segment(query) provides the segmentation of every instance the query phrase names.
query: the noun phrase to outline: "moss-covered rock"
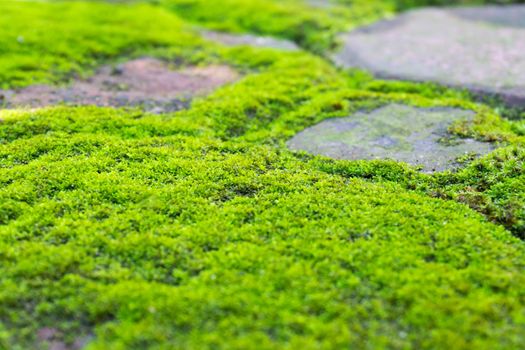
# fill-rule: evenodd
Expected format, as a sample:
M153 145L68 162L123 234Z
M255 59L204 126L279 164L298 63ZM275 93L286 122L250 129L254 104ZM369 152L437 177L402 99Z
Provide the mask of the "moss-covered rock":
M292 150L301 150L338 159L392 159L417 166L426 172L443 171L447 169L453 169L458 166L458 158L467 156L474 157L488 153L494 148L492 144L480 142L472 139L462 139L455 137L448 132L448 128L454 123L471 121L475 115L470 111L449 108L433 109L422 109L395 104L391 104L371 112L359 112L345 118L335 118L324 121L297 134L287 143Z

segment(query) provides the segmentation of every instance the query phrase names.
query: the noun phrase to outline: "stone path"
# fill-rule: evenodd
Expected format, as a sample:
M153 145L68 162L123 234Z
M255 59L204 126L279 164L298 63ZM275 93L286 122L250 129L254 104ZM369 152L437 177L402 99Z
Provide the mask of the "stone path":
M210 31L202 30L201 34L205 39L219 43L223 45L232 47L235 46L249 46L263 48L269 48L287 51L296 51L300 49L299 46L292 41L266 36L258 36L250 34L234 34L222 32Z
M306 0L306 3L311 6L314 7L322 8L323 9L327 9L333 6L333 4L331 1L327 0Z
M103 67L93 76L86 80L79 80L66 87L58 87L47 85L35 85L16 91L0 91L0 98L6 108L25 107L42 107L57 104L111 106L119 107L130 106L140 106L151 112L167 112L179 110L187 107L190 98L209 93L219 87L232 82L239 78L239 74L227 66L216 65L205 67L191 67L180 70L174 70L165 62L152 58L141 58L126 62L116 67L108 66Z
M470 89L476 93L500 96L509 105L525 107L525 4L512 6L491 6L476 8L438 9L420 9L403 14L390 21L383 21L371 26L342 35L342 49L332 57L337 64L346 67L356 67L369 70L380 77L420 81L431 81L451 86Z
M345 118L328 119L299 133L287 143L292 150L302 150L317 155L323 155L338 159L358 160L363 159L391 159L422 167L422 171L429 173L453 169L458 166L456 159L462 156L473 154L479 155L489 153L493 148L492 144L481 142L471 139L454 139L447 131L450 124L460 120L472 120L474 112L449 108L440 108L424 109L395 104L391 104L368 113L359 112Z

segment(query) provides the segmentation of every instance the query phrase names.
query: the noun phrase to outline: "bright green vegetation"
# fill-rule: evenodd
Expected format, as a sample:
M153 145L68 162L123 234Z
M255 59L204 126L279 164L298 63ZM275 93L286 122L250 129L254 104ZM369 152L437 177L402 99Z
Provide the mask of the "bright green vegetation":
M384 17L394 14L396 10L404 10L419 6L469 5L489 3L500 4L519 3L524 1L517 0L386 0L233 0L211 1L207 0L153 0L176 12L182 17L200 25L215 29L236 32L250 32L287 38L294 41L311 51L321 54L328 48L334 48L337 44L335 35L344 30L352 29L360 25L365 25ZM318 6L323 3L327 6Z
M0 349L46 348L36 340L39 331L46 326L60 331L59 339L69 344L88 335L87 349L277 349L448 349L520 349L525 347L525 244L525 221L524 122L503 120L496 109L473 103L467 94L430 85L378 81L361 72L341 72L322 59L307 52L290 53L246 48L226 49L199 40L179 13L148 5L0 3L1 38L0 62L8 62L10 69L0 65L0 83L5 86L25 85L34 81L61 81L72 72L85 74L96 63L127 54L154 54L185 62L226 61L246 73L242 80L194 103L189 110L167 115L149 115L137 110L120 110L89 107L0 111ZM453 126L455 134L502 142L502 148L454 173L424 175L405 165L389 161L338 161L289 152L284 144L294 133L321 120L383 105L391 101L419 106L447 106L471 109L478 113L474 124ZM251 19L262 18L272 25L271 34L291 37L292 9L336 24L332 14L294 2L247 1L230 1L245 13L259 5L261 18L253 14L239 30L257 30ZM212 27L216 24L206 8L192 7L187 16ZM61 33L78 33L77 39L45 30L54 15L64 19L54 24ZM31 50L6 39L36 37ZM283 9L282 18L264 18L264 10ZM244 17L224 14L226 23L237 23ZM16 56L34 65L16 66ZM69 21L58 9L75 17ZM79 9L89 11L94 16L81 15Z
M316 7L299 0L283 0L279 1L257 0L228 0L213 2L205 0L159 0L162 5L177 12L181 16L200 24L214 29L238 32L253 32L258 34L279 36L290 39L311 50L319 53L335 45L335 34L345 29L369 23L381 17L393 12L395 7L387 1L353 0L351 10L347 7L334 3L323 11Z
M73 74L82 74L102 61L120 55L131 55L142 51L169 47L173 53L188 59L195 57L202 45L201 40L190 32L189 27L172 14L157 8L138 4L133 6L117 6L100 3L78 2L58 2L54 3L2 1L0 15L0 88L24 86L36 83L61 82Z

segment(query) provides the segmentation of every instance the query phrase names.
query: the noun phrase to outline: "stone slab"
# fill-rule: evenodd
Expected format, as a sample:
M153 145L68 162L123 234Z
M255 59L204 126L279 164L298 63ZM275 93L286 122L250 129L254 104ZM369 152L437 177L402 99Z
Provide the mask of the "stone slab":
M34 85L16 91L10 90L5 91L0 90L0 104L7 108L34 107L42 107L59 104L72 105L90 105L119 107L136 106L141 107L147 111L156 113L171 112L187 108L191 99L196 96L205 95L226 84L236 81L241 76L230 67L222 65L215 65L204 67L186 67L182 69L174 69L166 62L153 58L144 57L125 62L117 66L103 66L91 78L84 80L78 80L65 87L60 87L48 85Z
M418 81L431 81L450 86L469 89L476 93L487 95L498 95L506 103L513 106L525 107L525 5L489 6L476 8L424 9L410 11L391 20L379 22L371 26L341 35L342 49L332 56L337 64L347 68L354 67L368 70L380 77Z
M298 45L292 41L266 36L258 36L250 34L235 34L222 32L202 30L201 34L205 39L216 42L229 47L240 46L250 46L260 48L268 48L286 51L296 51L300 49Z
M293 150L304 151L317 155L323 155L337 159L358 160L390 159L421 167L423 172L432 173L459 167L457 158L466 155L480 155L488 153L495 148L491 143L480 142L472 139L457 139L448 133L448 128L453 122L465 120L470 121L475 116L474 112L459 109L447 108L435 108L425 109L396 104L391 104L370 112L359 112L345 118L328 119L299 133L288 141L288 147Z
M307 0L306 3L310 6L323 9L328 9L332 7L333 7L333 3L329 0Z

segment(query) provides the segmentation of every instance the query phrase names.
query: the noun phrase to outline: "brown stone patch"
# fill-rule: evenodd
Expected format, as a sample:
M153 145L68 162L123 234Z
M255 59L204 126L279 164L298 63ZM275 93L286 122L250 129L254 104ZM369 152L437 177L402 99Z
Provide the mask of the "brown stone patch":
M91 336L78 337L74 340L73 344L66 344L63 340L63 334L58 330L54 328L48 327L44 327L38 331L37 336L37 340L36 349L61 350L78 350L83 349L92 338Z
M66 87L58 87L47 85L35 85L16 91L5 91L0 93L3 97L3 103L7 108L22 107L41 107L58 104L75 105L89 105L123 107L128 106L140 106L149 111L158 112L166 112L179 110L187 107L192 97L204 95L223 85L233 82L239 78L239 74L229 67L222 65L213 65L205 67L190 67L178 70L172 69L168 63L152 58L141 58L132 60L117 66L103 66L92 78L77 81Z

